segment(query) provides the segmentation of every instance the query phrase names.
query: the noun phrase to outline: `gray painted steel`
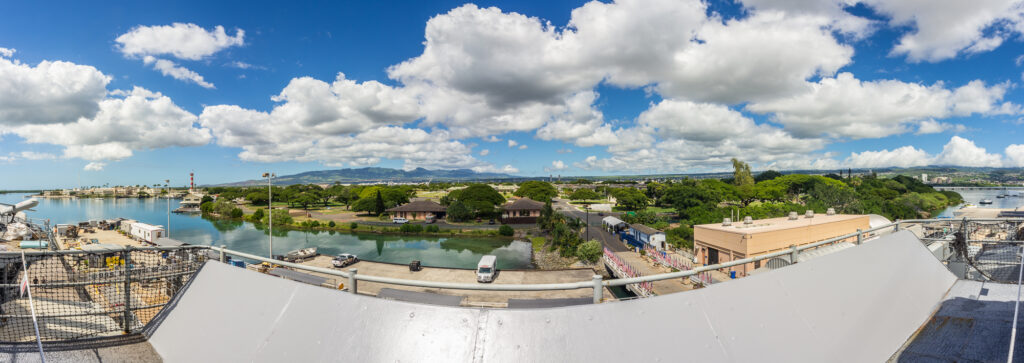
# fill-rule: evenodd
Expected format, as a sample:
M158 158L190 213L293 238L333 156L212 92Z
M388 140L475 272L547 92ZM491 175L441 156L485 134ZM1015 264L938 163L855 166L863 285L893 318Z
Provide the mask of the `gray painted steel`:
M320 286L327 284L329 280L323 277L306 273L294 271L282 268L274 268L268 271L268 274L303 283Z
M961 280L960 279L948 293L937 312L915 337L908 341L905 347L891 360L898 362L1005 362L1008 352L1014 307L1017 295L1017 285ZM1016 362L1024 361L1024 351L1016 348L1014 356ZM1024 346L1024 336L1017 335L1016 347ZM1024 329L1024 322L1018 322L1018 330Z
M465 297L461 296L448 295L426 292L421 292L388 288L383 288L377 294L377 298L435 305L450 306L460 306Z
M382 362L405 361L492 362L721 361L852 362L886 361L928 318L956 280L910 232L899 232L865 244L781 269L693 291L630 301L544 309L484 309L447 307L385 300L306 285L216 263L207 263L153 334L150 343L168 361L335 361ZM622 342L608 342L608 336L623 336Z
M570 306L592 304L593 302L593 298L561 298L557 299L508 299L508 308L513 309L522 309L545 308L561 307Z

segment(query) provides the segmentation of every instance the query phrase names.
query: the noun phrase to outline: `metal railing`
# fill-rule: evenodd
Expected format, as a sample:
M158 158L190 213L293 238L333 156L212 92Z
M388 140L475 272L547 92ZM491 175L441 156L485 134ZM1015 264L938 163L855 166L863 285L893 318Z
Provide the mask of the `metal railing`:
M40 338L44 341L63 341L136 332L141 331L183 288L208 259L226 261L230 256L348 279L345 288L351 293L358 293L358 281L406 286L458 290L513 291L536 291L592 289L594 304L603 301L603 288L690 277L708 272L788 255L793 262L799 262L800 252L842 241L853 240L857 245L872 237L900 230L908 224L950 223L950 228L962 220L940 220L906 220L758 256L670 273L605 280L596 274L588 281L546 284L487 284L413 280L361 274L354 268L343 270L310 266L277 260L221 247L200 246L164 247L126 247L122 249L90 250L25 251L24 255L40 328ZM35 339L27 299L19 294L19 283L26 272L21 266L22 252L0 252L0 342L27 342ZM1016 232L1024 223L1024 219L971 219L965 221L983 224L989 222L1012 223ZM938 234L923 240L939 240Z
M348 279L347 290L352 293L358 293L358 281L365 281L406 286L457 290L524 291L568 290L589 288L594 290L594 303L600 303L603 298L603 288L681 278L688 278L702 273L771 259L776 257L788 255L791 261L797 261L801 251L851 239L857 244L863 243L865 236L899 231L903 224L943 222L959 222L959 220L943 219L916 219L899 221L884 225L843 235L804 245L792 245L789 249L738 260L695 268L690 270L629 278L602 280L596 274L593 280L567 283L543 284L476 284L413 280L359 274L357 269L353 268L345 271L310 266L270 259L264 257L228 249L224 246L210 248L221 253L222 261L229 255L293 268L336 276ZM968 219L973 222L989 222L1024 221L1024 219Z
M110 249L0 252L0 342L23 342L36 340L28 296L21 295L20 283L27 274L36 317L39 322L39 337L42 342L66 341L138 332L158 315L163 307L177 295L207 259L208 249L204 246L160 247L145 247L127 246L123 248ZM23 255L28 269L22 267Z

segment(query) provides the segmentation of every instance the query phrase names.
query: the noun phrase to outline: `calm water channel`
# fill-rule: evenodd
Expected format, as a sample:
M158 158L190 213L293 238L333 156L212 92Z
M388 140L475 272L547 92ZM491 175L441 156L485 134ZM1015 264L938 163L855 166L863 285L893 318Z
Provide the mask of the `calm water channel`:
M531 268L531 243L484 238L401 236L359 233L286 231L274 229L274 254L283 254L295 249L316 246L321 254L355 253L363 260L406 264L413 260L420 260L426 266L462 268L474 268L482 255L492 254L498 256L498 269L518 269ZM95 219L127 218L158 225L167 225L167 199L54 199L38 198L40 205L27 215L33 219L50 219L51 224L70 223ZM171 238L198 245L225 245L230 249L267 256L268 233L264 227L258 227L248 222L234 221L208 220L196 215L182 215L170 213L170 232ZM24 200L27 194L0 194L0 203L12 204ZM179 200L172 199L169 206L172 210L177 207Z

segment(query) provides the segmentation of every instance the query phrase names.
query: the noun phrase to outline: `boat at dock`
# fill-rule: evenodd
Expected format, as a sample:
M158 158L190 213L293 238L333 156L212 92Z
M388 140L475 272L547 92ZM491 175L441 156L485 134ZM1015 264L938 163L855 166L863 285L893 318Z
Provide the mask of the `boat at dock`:
M290 262L303 260L314 257L318 255L318 247L310 247L309 248L305 248L288 252L284 257L284 260Z
M984 205L989 205L993 204L993 201L990 199L984 199L979 202L979 204Z

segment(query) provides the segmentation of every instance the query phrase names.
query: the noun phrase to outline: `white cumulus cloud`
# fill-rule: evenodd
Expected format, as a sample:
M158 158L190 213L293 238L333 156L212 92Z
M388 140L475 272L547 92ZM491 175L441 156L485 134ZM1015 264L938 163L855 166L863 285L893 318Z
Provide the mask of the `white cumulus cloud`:
M195 24L189 23L174 23L170 25L142 26L136 26L126 33L119 36L115 40L118 44L119 51L126 56L169 55L179 59L188 60L198 60L216 53L228 47L244 45L244 30L236 29L233 36L227 34L223 26L218 25L211 30L207 30Z
M164 75L180 80L189 81L208 89L212 89L216 87L211 83L205 81L204 77L193 71L178 65L172 61L163 59L159 59L151 56L144 56L144 63L148 65L152 65L154 69L159 71Z
M106 164L107 163L99 162L91 162L87 164L82 168L86 171L101 171L105 168Z
M943 148L942 152L936 156L934 164L939 165L949 165L979 167L1000 167L1003 163L999 154L989 154L986 149L978 146L973 141L957 136L953 136L947 144Z

